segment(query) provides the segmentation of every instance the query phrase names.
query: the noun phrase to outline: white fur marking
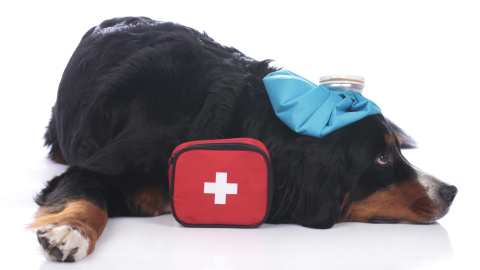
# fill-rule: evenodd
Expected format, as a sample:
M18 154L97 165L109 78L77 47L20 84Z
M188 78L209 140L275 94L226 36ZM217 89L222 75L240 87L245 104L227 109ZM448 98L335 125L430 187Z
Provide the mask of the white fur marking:
M88 249L90 244L88 239L83 237L78 229L74 230L71 226L65 225L55 227L51 226L47 226L40 228L35 229L36 234L38 231L45 232L44 234L39 234L39 237L47 239L50 244L49 248L46 250L42 249L47 259L53 261L57 261L57 258L49 253L56 246L63 254L61 261L65 261L75 248L79 248L78 249L75 254L71 255L74 257L75 262L80 260L84 258L87 254Z
M438 203L438 202L443 199L439 197L442 195L440 193L440 188L446 184L442 182L437 179L433 176L427 173L426 173L419 169L415 169L418 175L418 180L427 190L428 195L433 201Z

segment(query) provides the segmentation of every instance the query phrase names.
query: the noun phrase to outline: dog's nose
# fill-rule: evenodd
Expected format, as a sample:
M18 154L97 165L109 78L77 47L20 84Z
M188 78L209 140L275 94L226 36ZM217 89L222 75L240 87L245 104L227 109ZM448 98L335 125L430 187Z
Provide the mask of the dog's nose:
M450 186L446 186L441 189L440 192L442 196L447 202L452 203L455 197L458 192L458 190L455 186L451 185Z

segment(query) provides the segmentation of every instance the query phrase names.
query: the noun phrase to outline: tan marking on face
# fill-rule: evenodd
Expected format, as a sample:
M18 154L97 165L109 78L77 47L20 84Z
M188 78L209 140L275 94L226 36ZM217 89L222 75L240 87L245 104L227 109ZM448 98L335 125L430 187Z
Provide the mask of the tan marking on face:
M142 215L149 216L155 216L163 214L167 208L169 203L169 199L168 190L164 188L160 187L146 187L148 188L143 188L139 190L134 193L132 201L135 207L139 210Z
M68 203L62 207L62 205L54 207L41 207L35 217L35 221L27 226L31 228L39 228L49 226L56 227L66 225L79 229L82 236L89 240L90 244L87 254L91 254L95 247L96 242L102 233L108 221L108 216L105 210L85 200L77 200Z
M404 143L403 142L399 136L397 136L398 141L400 146Z
M370 218L379 217L395 219L403 221L418 223L432 223L438 215L439 208L429 197L426 189L417 181L413 179L409 179L399 184L393 184L385 190L378 191L362 201L353 202L345 215L339 222L369 222Z
M394 146L395 144L395 140L392 135L388 134L384 134L384 138L386 143L387 143L388 146Z

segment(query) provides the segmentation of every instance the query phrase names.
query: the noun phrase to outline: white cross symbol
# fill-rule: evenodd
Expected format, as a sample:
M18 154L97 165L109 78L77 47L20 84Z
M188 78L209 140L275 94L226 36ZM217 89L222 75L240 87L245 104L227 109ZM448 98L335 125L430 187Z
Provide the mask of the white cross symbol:
M207 182L204 183L204 193L213 194L211 193L215 194L215 199L214 204L226 204L226 195L229 194L237 194L238 184L236 183L227 183L227 173L223 172L216 172L216 181L215 183Z

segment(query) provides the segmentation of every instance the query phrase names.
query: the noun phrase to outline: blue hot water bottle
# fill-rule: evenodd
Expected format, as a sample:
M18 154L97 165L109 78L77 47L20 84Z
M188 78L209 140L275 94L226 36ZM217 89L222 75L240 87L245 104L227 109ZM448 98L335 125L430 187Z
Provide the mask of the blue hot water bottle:
M349 124L374 114L381 114L380 108L372 101L362 96L362 94L350 91L332 91L322 86L317 85L302 77L288 70L281 70L267 75L263 80L275 113L286 125L299 134L317 137L321 138L326 135Z

